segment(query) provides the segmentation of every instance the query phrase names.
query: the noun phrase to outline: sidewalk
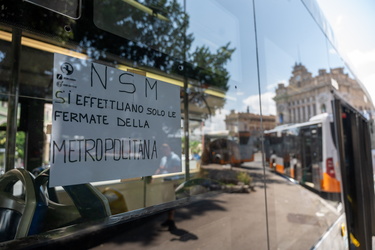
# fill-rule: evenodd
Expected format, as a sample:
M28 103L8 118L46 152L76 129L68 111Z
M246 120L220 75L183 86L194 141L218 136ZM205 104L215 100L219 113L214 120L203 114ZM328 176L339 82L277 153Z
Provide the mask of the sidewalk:
M268 219L268 233L270 245L270 249L309 249L314 246L339 217L341 213L337 211L337 202L333 202L322 199L316 194L273 173L266 173L267 178L266 189L264 189L263 172L260 162L253 162L245 166L246 171L250 171L254 184L254 191L247 194L225 193L205 199L176 210L175 219L176 227L169 230L160 225L166 218L165 214L150 217L140 224L125 228L92 249L177 249L181 250L202 249L267 249L267 227L266 223ZM268 209L267 217L265 209L266 204ZM265 200L265 191L268 195ZM337 237L338 241L343 240Z

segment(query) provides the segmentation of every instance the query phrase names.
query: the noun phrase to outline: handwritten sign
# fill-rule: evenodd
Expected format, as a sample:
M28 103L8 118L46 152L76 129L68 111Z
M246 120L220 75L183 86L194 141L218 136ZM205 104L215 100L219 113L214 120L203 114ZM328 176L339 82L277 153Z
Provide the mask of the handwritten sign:
M50 163L50 186L58 186L124 178L129 178L153 175L158 168L163 155L162 145L168 144L172 151L179 157L181 153L180 87L171 84L90 61L54 54L52 133Z

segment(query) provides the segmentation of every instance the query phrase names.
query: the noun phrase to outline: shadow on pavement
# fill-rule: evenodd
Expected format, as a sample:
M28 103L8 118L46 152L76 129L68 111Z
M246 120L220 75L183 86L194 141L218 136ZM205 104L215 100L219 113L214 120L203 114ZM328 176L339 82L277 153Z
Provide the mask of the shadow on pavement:
M106 244L125 245L128 243L132 244L136 243L140 247L147 247L156 244L156 241L164 240L186 242L192 240L198 240L198 237L194 234L184 229L179 228L175 225L166 228L161 226L162 222L166 219L168 213L165 212L126 223L118 227L116 231L105 240ZM177 225L181 222L185 222L188 220L203 216L213 211L226 211L226 210L222 203L227 203L222 201L213 199L198 201L176 210ZM96 247L103 249L98 243ZM172 234L173 238L170 238Z
M170 230L170 233L174 235L179 236L179 238L172 238L171 241L178 241L185 242L191 240L198 240L198 237L195 235L183 229L180 229L176 227Z

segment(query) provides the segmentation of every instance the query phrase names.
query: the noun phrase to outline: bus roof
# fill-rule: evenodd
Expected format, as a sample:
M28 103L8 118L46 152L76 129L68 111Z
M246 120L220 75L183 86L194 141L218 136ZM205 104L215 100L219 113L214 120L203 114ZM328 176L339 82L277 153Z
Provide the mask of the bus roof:
M334 121L333 120L332 114L326 113L321 113L323 114L319 114L310 118L309 121L320 121L324 120L328 118L330 121Z
M326 120L332 121L333 118L331 114L327 113L324 113L317 115L310 118L309 121L301 123L289 124L282 125L278 126L273 129L265 131L266 134L269 133L281 131L288 129L291 129L306 126L310 125L315 124L321 123Z

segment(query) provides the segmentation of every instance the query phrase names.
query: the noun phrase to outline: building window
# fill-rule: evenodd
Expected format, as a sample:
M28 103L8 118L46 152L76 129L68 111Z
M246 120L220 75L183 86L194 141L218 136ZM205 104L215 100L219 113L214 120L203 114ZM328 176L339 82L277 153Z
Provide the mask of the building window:
M308 112L308 118L312 117L311 116L311 109L309 104L307 107L307 112L308 110L307 114Z
M301 107L302 111L302 118L304 122L306 120L306 116L305 107Z
M325 103L324 105L323 103L321 106L321 113L323 113L327 112L326 107Z

